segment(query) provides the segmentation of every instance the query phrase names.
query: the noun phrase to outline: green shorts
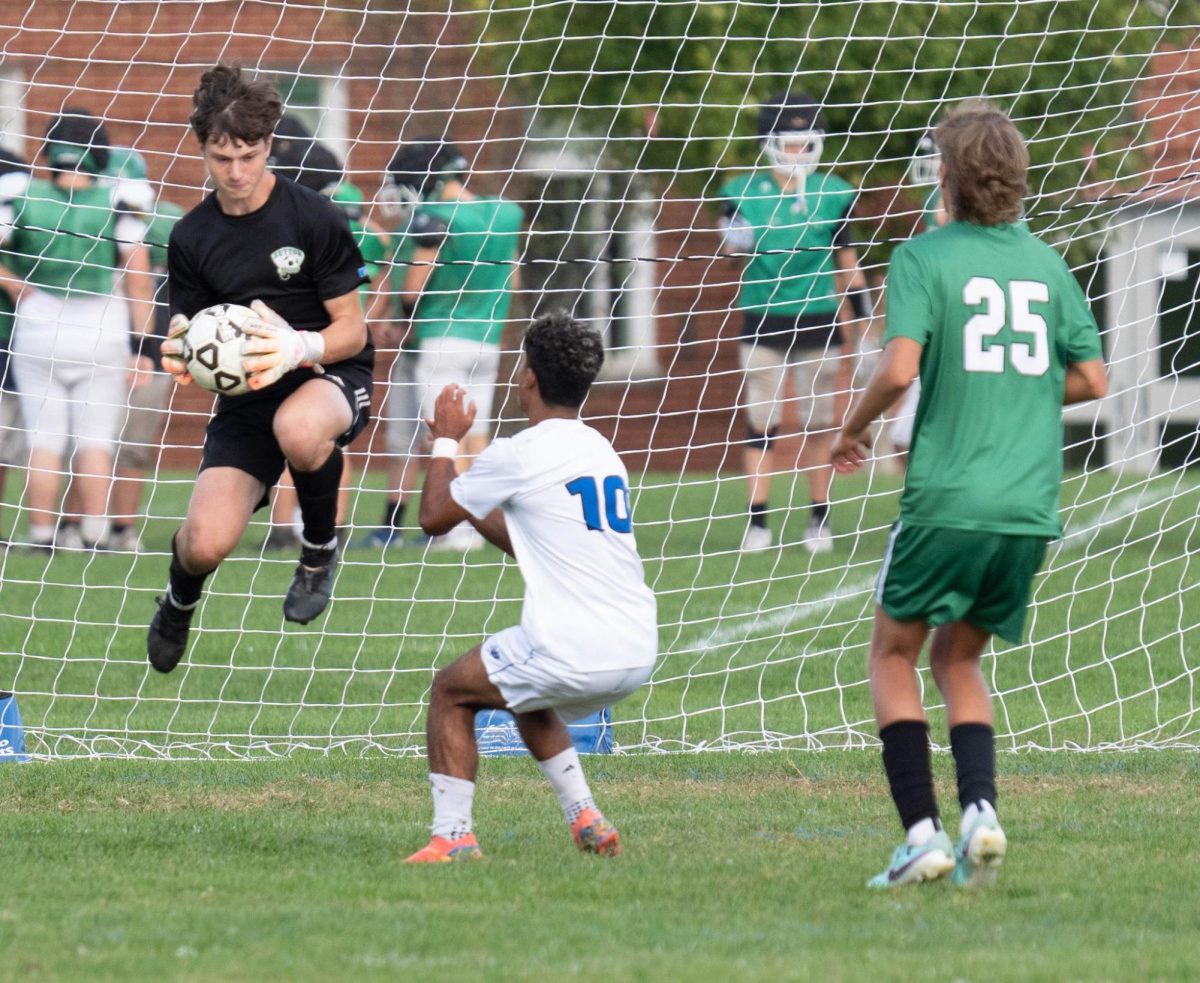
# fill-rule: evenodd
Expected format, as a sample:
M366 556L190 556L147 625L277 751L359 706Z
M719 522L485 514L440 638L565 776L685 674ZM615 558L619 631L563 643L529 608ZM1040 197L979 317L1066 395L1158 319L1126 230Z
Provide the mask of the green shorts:
M1022 640L1033 580L1042 563L1048 541L1046 537L969 531L950 528L908 526L899 521L894 524L876 587L876 600L885 612L898 621L922 621L934 626L962 620L1016 644Z

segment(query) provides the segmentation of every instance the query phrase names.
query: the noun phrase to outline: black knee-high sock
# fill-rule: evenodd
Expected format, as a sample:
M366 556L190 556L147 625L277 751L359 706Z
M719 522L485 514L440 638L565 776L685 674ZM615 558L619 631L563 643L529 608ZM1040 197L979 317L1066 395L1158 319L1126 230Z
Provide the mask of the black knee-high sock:
M384 515L382 525L384 528L397 529L402 526L406 503L397 499L398 500L389 499L385 506Z
M196 574L191 573L185 569L180 559L174 536L172 542L172 557L169 573L169 594L172 602L177 608L192 609L200 599L204 582L212 571Z
M950 742L956 765L959 800L964 809L971 803L986 801L994 808L996 803L995 770L995 744L993 727L985 724L975 723L958 724L950 730Z
M934 793L927 723L920 721L899 721L880 729L880 737L883 743L883 761L893 798L902 823L906 830L925 818L937 820L939 814Z
M343 468L343 455L340 448L335 447L326 462L314 471L303 472L288 464L294 482L303 520L303 537L305 541L316 546L323 546L335 538L338 489Z

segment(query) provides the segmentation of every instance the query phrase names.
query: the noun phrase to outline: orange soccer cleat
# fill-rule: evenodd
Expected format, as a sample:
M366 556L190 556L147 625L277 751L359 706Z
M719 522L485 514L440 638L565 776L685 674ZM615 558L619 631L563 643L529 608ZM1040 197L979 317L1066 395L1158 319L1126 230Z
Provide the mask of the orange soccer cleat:
M620 839L617 829L597 810L589 808L580 813L571 827L572 836L580 851L610 857L619 856L621 852Z
M428 845L414 853L406 859L405 863L442 863L477 860L484 858L473 833L468 833L453 839L439 836L433 836Z

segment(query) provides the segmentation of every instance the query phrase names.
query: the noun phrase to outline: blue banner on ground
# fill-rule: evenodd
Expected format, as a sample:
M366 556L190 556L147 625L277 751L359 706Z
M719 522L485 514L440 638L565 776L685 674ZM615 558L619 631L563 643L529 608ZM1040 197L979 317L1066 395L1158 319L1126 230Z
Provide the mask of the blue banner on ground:
M24 729L15 697L12 693L0 692L0 762L26 762L30 760L26 753Z
M519 733L513 716L505 710L482 710L476 714L476 736L479 753L486 756L520 755L528 753ZM613 746L610 709L606 708L601 711L567 725L575 748L580 754L612 754Z

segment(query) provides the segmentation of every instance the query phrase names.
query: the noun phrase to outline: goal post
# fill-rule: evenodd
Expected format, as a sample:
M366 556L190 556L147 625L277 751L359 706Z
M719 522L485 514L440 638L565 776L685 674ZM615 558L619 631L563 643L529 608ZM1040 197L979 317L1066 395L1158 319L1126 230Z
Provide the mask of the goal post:
M1130 0L774 3L487 0L389 5L350 0L240 0L228 3L38 0L0 10L0 147L47 174L40 156L47 124L65 106L80 106L103 120L111 145L138 151L155 198L189 210L205 192L204 172L186 122L199 73L220 59L277 81L289 115L331 153L363 195L362 215L391 240L366 302L378 346L372 425L351 447L343 557L328 613L305 627L284 624L280 608L297 553L272 549L267 509L206 586L186 660L168 677L147 669L144 632L166 582L172 533L184 515L212 402L194 387L173 389L158 413L164 437L123 437L149 461L133 514L141 551L86 551L62 537L53 552L27 550L29 472L19 450L4 458L0 566L0 689L19 701L27 753L36 758L123 756L178 758L333 754L421 755L428 690L436 669L519 617L523 585L515 565L494 551L438 552L420 539L410 505L398 547L365 546L420 423L389 390L413 384L392 372L404 326L394 296L414 256L403 225L386 205L386 169L398 144L431 137L455 143L467 160L472 194L504 197L522 206L521 283L502 345L501 378L507 381L528 316L565 307L603 333L608 363L584 416L610 438L630 468L637 542L660 607L660 660L650 685L612 709L612 734L621 752L854 748L876 742L865 672L875 581L902 485L888 422L866 473L832 484L833 553L811 556L801 543L809 516L797 392L788 390L771 483L772 548L745 553L744 416L737 297L745 260L722 238L721 184L763 165L757 108L775 93L802 90L821 106L825 131L819 167L857 190L851 232L871 311L848 335L839 409L865 382L881 335L887 267L893 248L920 230L930 191L909 170L920 139L950 106L983 96L1008 111L1032 155L1025 219L1075 270L1100 323L1111 380L1110 396L1066 412L1065 535L1047 552L1022 645L993 642L984 657L1001 747L1070 749L1200 746L1200 561L1197 557L1200 461L1200 171L1200 15L1187 4ZM0 400L0 451L16 447L25 429L10 391ZM499 391L501 434L521 427L519 409ZM57 468L63 492L80 466L65 455Z

